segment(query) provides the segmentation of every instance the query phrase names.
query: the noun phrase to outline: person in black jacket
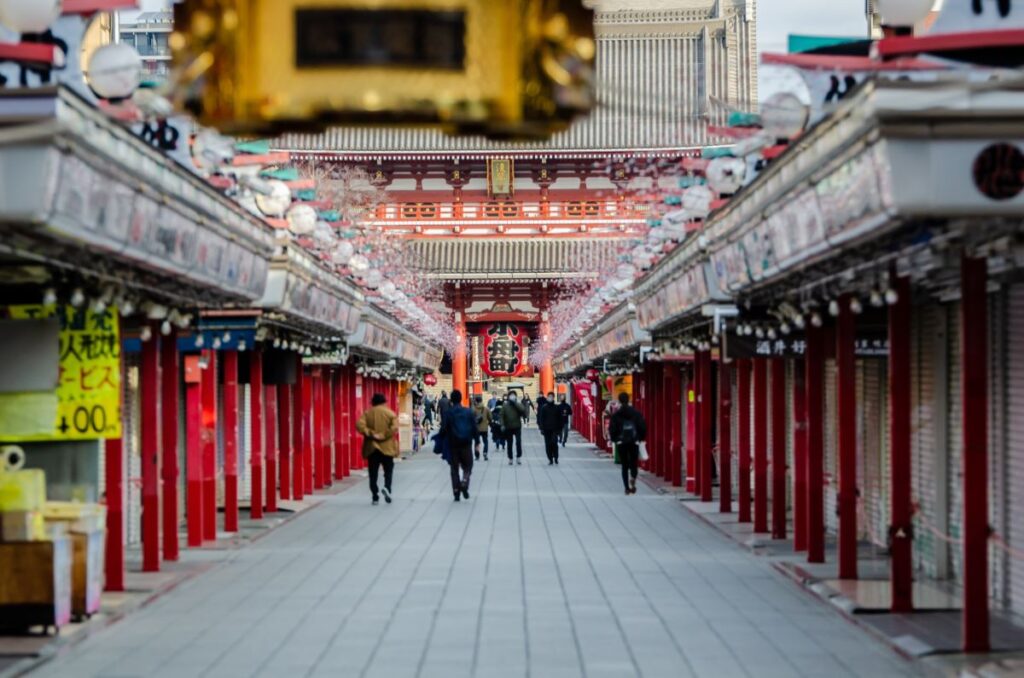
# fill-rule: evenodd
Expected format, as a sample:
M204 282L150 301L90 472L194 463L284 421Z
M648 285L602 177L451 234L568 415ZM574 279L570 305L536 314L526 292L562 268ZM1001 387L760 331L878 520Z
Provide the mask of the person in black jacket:
M572 408L566 401L566 396L563 394L559 396L559 403L557 406L561 420L561 428L559 440L563 448L566 445L571 426Z
M620 407L611 418L609 426L609 434L612 441L616 443L622 468L622 477L626 495L636 494L636 479L638 474L639 444L646 439L646 423L642 415L629 404L629 396L623 392L619 397Z
M558 439L561 429L561 416L555 403L553 393L549 393L546 398L542 396L537 399L537 418L538 426L544 438L546 455L549 461L549 465L558 464L559 451L558 446Z

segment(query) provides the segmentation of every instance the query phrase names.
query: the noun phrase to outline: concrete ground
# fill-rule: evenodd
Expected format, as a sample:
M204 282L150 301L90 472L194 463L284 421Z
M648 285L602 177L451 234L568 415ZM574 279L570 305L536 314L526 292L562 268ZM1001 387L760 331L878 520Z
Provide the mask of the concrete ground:
M787 580L763 560L741 549L680 506L677 500L640 485L637 496L624 496L618 468L583 444L568 445L558 466L548 466L538 432L527 430L525 464L513 467L496 455L475 465L470 502L453 503L446 466L429 451L396 465L395 503L372 506L365 486L325 498L324 504L245 548L232 552L213 568L41 667L33 676L173 677L294 676L562 677L805 676L917 676L916 669Z

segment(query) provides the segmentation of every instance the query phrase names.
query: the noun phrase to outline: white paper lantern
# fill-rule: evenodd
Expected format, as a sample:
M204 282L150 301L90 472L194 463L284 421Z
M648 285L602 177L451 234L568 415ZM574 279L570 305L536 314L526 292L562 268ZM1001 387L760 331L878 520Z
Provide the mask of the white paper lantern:
M313 239L316 247L322 250L332 249L337 241L336 233L330 224L324 221L317 221L313 233Z
M317 222L317 214L315 209L308 205L302 204L296 204L288 210L287 217L289 225L289 230L296 235L310 235L315 231Z
M62 0L0 0L0 24L18 33L41 33L47 31L60 15L62 10Z
M706 173L710 189L722 195L733 195L742 187L746 169L746 162L740 158L730 157L721 157L713 160L709 163Z
M934 0L878 0L878 9L884 25L896 27L912 27L927 18L934 5Z
M367 288L371 289L377 289L383 282L383 275L380 270L374 268L367 271L363 281Z
M622 263L617 267L616 272L617 277L633 279L637 273L636 267L628 263Z
M809 119L809 107L802 103L796 94L788 92L778 92L763 102L761 110L762 127L770 139L792 139L805 129Z
M362 277L371 269L371 264L368 258L365 255L357 254L352 256L349 262L349 268L356 277Z
M397 291L397 287L394 282L390 280L385 280L380 286L379 291L382 297L390 301L394 300Z
M89 86L98 97L108 100L122 100L132 96L141 83L143 67L141 57L134 47L121 43L112 43L96 49L90 58L87 75Z
M694 219L703 219L707 217L711 210L711 204L715 197L711 189L706 186L693 186L684 191L682 197L682 206Z
M291 205L292 201L291 190L284 182L277 180L271 180L266 182L270 190L268 194L258 193L256 197L256 203L258 208L265 216L281 218Z
M332 254L332 259L335 264L342 266L347 266L355 253L354 245L349 241L343 240L338 242Z

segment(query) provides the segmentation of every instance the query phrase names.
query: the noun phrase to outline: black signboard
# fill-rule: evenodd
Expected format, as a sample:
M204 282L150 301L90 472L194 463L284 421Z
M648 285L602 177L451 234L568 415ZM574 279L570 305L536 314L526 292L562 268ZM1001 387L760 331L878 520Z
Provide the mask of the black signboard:
M731 331L726 338L726 356L735 359L758 358L802 358L806 351L806 339L803 333L793 333L773 339L765 338L760 339L755 336L740 336ZM884 328L881 330L859 331L855 340L855 355L859 358L886 358L889 354L889 341ZM829 332L830 337L834 337L833 333Z

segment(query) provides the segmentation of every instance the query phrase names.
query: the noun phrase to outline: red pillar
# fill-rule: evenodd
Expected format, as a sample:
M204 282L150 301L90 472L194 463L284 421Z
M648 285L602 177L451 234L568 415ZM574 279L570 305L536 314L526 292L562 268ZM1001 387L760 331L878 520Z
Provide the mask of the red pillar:
M249 387L250 399L250 474L251 478L250 489L250 519L259 519L263 517L264 502L263 495L264 482L263 475L265 453L264 446L264 426L265 406L264 389L262 381L262 351L254 350L249 354L250 362Z
M282 500L290 500L292 495L293 482L291 470L293 458L292 447L292 400L294 392L294 386L282 384L277 387L278 405L278 438L279 442L278 451L278 463L280 475L279 482L279 495Z
M962 464L963 488L963 589L962 649L966 652L986 652L990 649L988 595L988 540L990 536L988 517L988 365L987 262L985 258L962 258L961 301L962 420L963 440Z
M317 455L314 422L314 409L313 396L315 383L310 374L304 374L303 378L302 401L302 426L301 433L302 437L303 465L304 470L303 479L304 494L312 494L314 489L314 462Z
M772 449L771 458L772 510L772 538L777 539L785 539L787 535L787 499L786 476L787 471L786 452L786 363L782 358L771 359L771 429Z
M794 529L794 551L807 551L807 428L806 405L806 373L804 359L799 359L794 362L793 408L794 426L794 464L793 475L794 495L793 499Z
M292 464L292 498L297 501L302 500L305 494L305 450L303 444L303 421L308 418L303 403L303 383L307 380L303 372L301 356L295 356L298 364L296 382L292 387L290 415L291 413L291 440L290 444Z
M325 487L332 487L335 474L334 468L334 449L332 391L333 369L329 367L324 367L321 372L321 382L320 380L322 417L321 424L322 452L324 459L324 477L323 482Z
M349 439L350 460L351 460L350 468L356 470L361 468L361 439L355 430L355 425L362 411L362 400L363 379L352 366L350 375L348 399L349 407L349 417L347 423Z
M185 413L186 435L186 503L187 541L188 547L199 547L203 544L204 474L205 428L203 422L203 382L211 377L200 367L200 356L185 356Z
M278 489L278 447L279 441L277 429L278 421L278 396L279 390L276 385L266 385L264 388L265 418L265 500L267 512L275 512L279 509L277 503Z
M694 482L693 493L697 496L701 496L702 492L704 458L702 444L702 395L703 383L702 379L703 363L700 352L695 352L693 366L693 381L692 386L694 399L691 404L693 413L692 430L694 453Z
M107 507L106 524L107 530L105 548L105 590L115 592L124 591L125 587L124 577L125 571L124 540L124 467L123 438L105 440L105 452L106 509Z
M682 452L683 442L682 438L683 394L684 387L681 366L678 362L668 366L672 377L670 382L668 395L669 411L669 435L671 443L669 459L670 459L670 479L674 487L682 487L683 482L682 473Z
M217 532L217 510L216 487L217 457L216 453L217 391L218 371L217 367L218 353L213 350L207 350L203 352L207 362L207 367L203 376L202 383L203 479L203 490L202 494L203 506L202 514L203 520L203 540L215 540Z
M141 416L140 437L141 453L142 511L141 530L144 572L155 572L160 570L160 527L159 466L161 451L160 383L160 342L155 331L151 339L142 343L142 350L140 374L140 412Z
M838 541L839 579L858 579L857 536L857 424L855 336L856 320L850 308L850 295L844 295L839 299L840 311L837 323L836 339L837 387L838 468L838 514L839 528ZM907 367L909 380L909 361ZM909 342L909 327L907 338Z
M712 414L714 405L712 398L712 360L710 351L704 351L700 353L702 362L701 377L700 416L701 420L700 427L701 483L701 502L713 502L713 494L712 473L714 462L712 439Z
M223 356L224 362L223 425L224 457L224 495L225 499L224 518L224 528L226 532L237 532L239 516L238 509L238 413L239 406L238 363L238 351L225 351Z
M326 486L325 480L326 472L323 450L323 415L324 411L323 394L321 385L323 380L323 371L321 367L314 367L310 372L309 385L305 388L309 389L308 402L313 415L310 427L310 436L309 447L312 457L313 474L312 474L313 488L319 490Z
M699 466L696 453L698 433L697 429L696 396L696 364L692 362L685 383L686 394L685 401L687 423L686 428L686 471L687 475L686 484L686 490L690 493L698 493L697 485L699 477Z
M891 515L890 538L892 603L891 610L897 613L913 611L912 538L911 423L911 346L910 342L912 305L909 278L894 278L891 283L898 294L898 302L889 306L889 335L890 353L888 364L890 403L890 439Z
M821 329L808 326L806 336L805 372L806 392L807 446L807 488L808 562L819 563L825 561L824 494L823 375L824 367L823 333Z
M737 377L737 407L738 420L737 424L738 444L738 521L742 523L751 522L751 453L750 449L751 439L750 429L751 379L751 361L747 359L740 359L736 361Z
M754 435L753 464L754 468L753 497L754 507L753 520L755 533L768 532L767 484L767 446L768 442L767 419L767 400L768 396L767 379L767 360L763 358L753 358L753 423Z
M179 506L178 485L180 471L178 454L179 450L179 357L176 332L173 332L162 341L161 352L161 369L162 463L161 476L162 480L163 558L169 561L177 561L180 554L178 528L178 510Z
M664 404L662 396L663 386L661 376L661 364L647 363L645 381L646 386L645 399L646 404L647 419L650 424L649 438L651 439L648 445L650 459L646 467L648 471L659 477L663 476L662 461L663 444L662 419Z
M341 367L334 370L332 379L333 407L334 461L334 479L341 480L348 476L347 467L347 453L345 437L344 420L345 411L344 392L345 368Z
M719 362L719 462L720 494L720 513L732 513L731 457L732 453L731 418L731 388L730 373L732 365L724 359Z

